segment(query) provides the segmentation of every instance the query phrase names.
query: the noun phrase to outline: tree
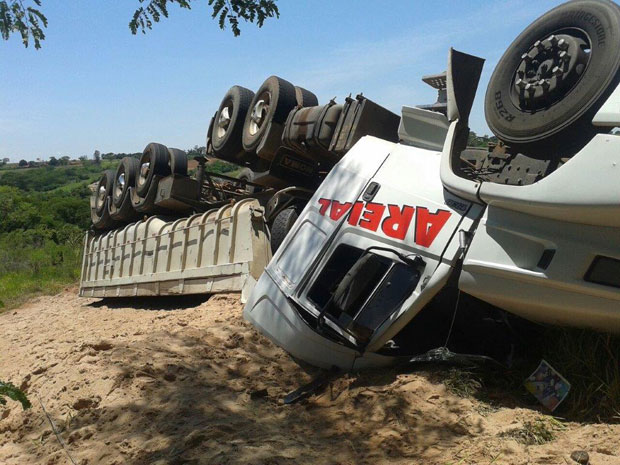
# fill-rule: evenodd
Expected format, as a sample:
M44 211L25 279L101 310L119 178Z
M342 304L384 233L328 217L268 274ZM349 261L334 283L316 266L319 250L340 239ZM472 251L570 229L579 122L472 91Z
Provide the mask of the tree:
M70 158L69 156L63 156L59 161L61 165L65 166L69 164Z
M60 162L59 161L56 157L52 156L51 155L49 162L47 163L51 166L55 166L59 165Z
M47 18L40 10L42 0L30 0L33 6L25 6L24 3L28 4L28 0L0 0L0 34L4 40L8 40L12 33L19 33L26 48L32 38L36 50L41 48L41 41L45 39L43 30L48 24ZM235 37L239 36L241 32L239 25L240 20L256 24L259 28L263 26L265 20L274 17L279 18L279 11L275 0L208 0L208 4L212 9L211 18L217 19L220 29L225 30L228 23ZM191 3L197 0L138 0L140 5L135 11L129 25L129 29L134 35L140 32L144 33L163 18L167 18L169 14L168 9L169 5L175 4L184 9L191 9Z
M23 160L20 160L18 165L20 166L18 167L23 167L28 166L28 162L27 161L22 159Z
M3 164L7 164L11 161L10 160L9 158L3 158Z
M187 157L191 159L192 159L198 156L204 156L207 149L203 146L199 146L195 145L194 147L187 150Z
M101 154L99 150L95 150L94 154L93 155L94 163L97 164L97 165L101 163Z

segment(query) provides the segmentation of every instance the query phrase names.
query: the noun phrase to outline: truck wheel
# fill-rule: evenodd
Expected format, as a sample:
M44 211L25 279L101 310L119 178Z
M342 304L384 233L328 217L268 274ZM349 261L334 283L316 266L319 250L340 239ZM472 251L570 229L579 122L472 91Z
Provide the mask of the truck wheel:
M295 92L297 105L300 106L305 107L318 106L318 100L317 96L313 93L301 87L295 86Z
M97 188L95 192L95 208L97 215L102 216L105 211L106 205L106 199L111 195L114 181L115 174L114 170L105 170L102 174L98 183Z
M271 230L271 243L272 253L275 253L282 243L286 236L293 226L298 217L298 213L295 207L288 207L277 214L273 222Z
M173 148L168 148L169 156L170 169L172 173L180 175L187 176L188 170L188 166L187 153L179 149Z
M263 83L255 95L251 103L250 110L247 114L244 123L242 135L242 140L243 148L250 153L256 150L266 132L268 126L271 121L281 124L284 123L289 113L296 105L296 100L295 87L289 82L276 76L271 76Z
M578 0L560 5L539 18L518 36L501 58L490 80L485 99L485 115L489 127L498 138L513 146L521 146L526 150L534 144L539 148L583 146L596 132L604 130L590 124L593 117L620 81L620 7L611 1Z
M254 177L254 172L249 168L243 168L240 172L238 176L238 179L242 181L253 181ZM245 192L249 194L254 192L254 186L252 186L246 185L245 190Z
M151 184L154 175L159 175L164 176L169 175L171 171L169 161L170 156L167 147L161 144L155 143L150 143L144 150L140 160L140 165L138 174L136 178L136 190L138 195L144 197L147 193Z
M210 135L211 142L215 155L219 158L230 160L235 158L243 149L241 138L245 120L255 94L249 89L239 86L232 86L225 95L214 118L214 123Z
M120 208L129 192L129 187L134 185L137 174L139 169L140 163L138 159L133 157L124 157L117 169L113 179L112 200L115 206Z

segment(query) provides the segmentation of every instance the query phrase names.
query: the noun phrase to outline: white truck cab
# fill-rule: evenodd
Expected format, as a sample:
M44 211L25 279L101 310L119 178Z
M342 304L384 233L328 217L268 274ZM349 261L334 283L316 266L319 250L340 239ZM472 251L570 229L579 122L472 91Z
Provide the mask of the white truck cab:
M460 291L532 321L585 327L620 333L620 136L609 133L595 135L585 146L550 170L523 182L508 172L511 168L529 170L533 164L504 162L505 181L500 183L489 175L489 159L481 159L476 170L466 169L472 162L463 162L468 118L482 67L482 59L451 50L448 63L446 115L424 109L403 108L399 144L371 137L362 138L331 171L307 205L251 292L244 310L245 319L294 356L319 367L351 370L390 364L397 360L384 350L449 282L456 282ZM605 120L605 126L620 125L620 92L616 88L593 120Z

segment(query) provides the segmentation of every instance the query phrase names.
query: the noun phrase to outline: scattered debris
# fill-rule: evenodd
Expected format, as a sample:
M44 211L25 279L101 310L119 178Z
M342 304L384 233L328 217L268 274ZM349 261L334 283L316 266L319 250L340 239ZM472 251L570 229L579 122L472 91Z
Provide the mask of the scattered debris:
M576 450L578 451L573 451L571 454L571 459L578 463L582 465L588 465L589 461L589 455L586 451L580 450Z
M526 380L524 384L527 390L533 394L542 405L552 412L558 407L567 396L571 387L569 382L544 360L542 360L537 368Z
M288 394L284 399L284 404L292 404L309 396L319 391L335 378L341 371L336 367L333 367L329 370L321 372L318 376L309 383Z

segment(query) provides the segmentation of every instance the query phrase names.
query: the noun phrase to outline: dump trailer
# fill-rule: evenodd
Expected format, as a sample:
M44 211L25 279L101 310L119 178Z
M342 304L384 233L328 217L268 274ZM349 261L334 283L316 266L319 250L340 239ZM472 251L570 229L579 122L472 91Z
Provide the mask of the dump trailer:
M228 292L241 292L244 300L271 258L269 236L264 220L264 210L256 199L245 199L230 205L184 218L168 221L156 216L101 235L88 237L85 244L80 295L90 297L116 297L170 295Z

